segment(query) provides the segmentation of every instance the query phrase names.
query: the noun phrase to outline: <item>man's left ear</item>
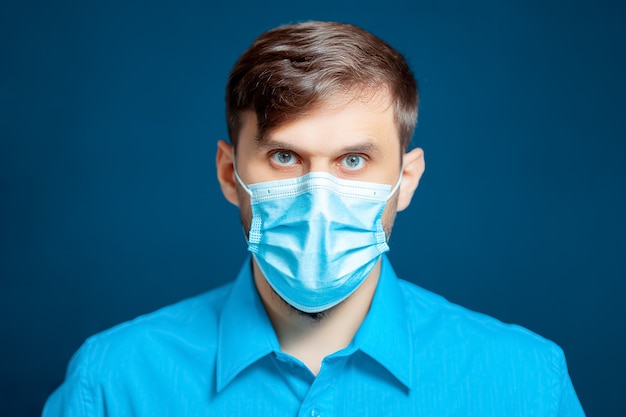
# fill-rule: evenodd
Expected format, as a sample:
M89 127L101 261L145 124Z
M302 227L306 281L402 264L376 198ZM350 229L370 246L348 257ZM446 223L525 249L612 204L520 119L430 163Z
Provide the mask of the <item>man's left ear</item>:
M414 193L418 186L421 177L425 169L425 164L423 150L418 147L403 155L403 175L399 189L399 193L397 209L399 211L406 209L410 203Z

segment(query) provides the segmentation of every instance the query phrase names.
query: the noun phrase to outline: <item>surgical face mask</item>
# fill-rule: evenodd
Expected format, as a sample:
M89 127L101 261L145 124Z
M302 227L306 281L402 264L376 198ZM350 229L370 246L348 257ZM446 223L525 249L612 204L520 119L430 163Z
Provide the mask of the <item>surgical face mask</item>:
M362 284L374 267L381 254L389 250L382 222L382 216L387 202L399 186L401 177L391 191L391 185L340 179L326 172L311 172L301 177L245 185L235 169L235 176L243 188L250 196L252 218L248 238L248 249L254 257L259 268L274 291L289 304L299 310L310 313L323 311L336 305L348 297Z

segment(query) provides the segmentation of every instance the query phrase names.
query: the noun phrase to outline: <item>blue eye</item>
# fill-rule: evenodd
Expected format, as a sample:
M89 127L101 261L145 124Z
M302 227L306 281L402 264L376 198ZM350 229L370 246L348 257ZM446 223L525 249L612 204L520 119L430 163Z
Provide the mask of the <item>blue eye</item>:
M345 156L342 160L342 163L343 167L349 170L357 170L361 168L362 168L365 163L365 158L359 155L351 154L353 155L349 155Z
M288 151L278 151L274 153L273 152L272 157L273 161L280 165L292 165L297 162L297 160L295 156L292 152Z

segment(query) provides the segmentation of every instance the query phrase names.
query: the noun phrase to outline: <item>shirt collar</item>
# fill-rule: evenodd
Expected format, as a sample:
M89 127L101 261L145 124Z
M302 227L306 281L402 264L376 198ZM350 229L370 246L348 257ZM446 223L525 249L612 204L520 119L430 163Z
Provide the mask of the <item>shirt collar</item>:
M225 387L241 372L253 363L270 353L280 351L279 343L256 288L252 275L251 257L249 255L234 283L225 303L219 319L219 333L217 343L217 391L219 392ZM402 292L396 275L387 257L383 254L380 277L370 309L353 340L349 349L359 349L384 367L407 388L412 388L412 346L410 342L408 318Z
M352 344L352 348L359 349L383 366L396 378L409 389L413 386L412 348L408 315L406 309L406 303L396 275L387 256L383 255L379 281L368 313L356 334Z
M273 351L279 351L279 344L253 280L251 259L249 255L240 271L226 300L219 319L219 331L217 343L217 361L216 365L217 379L217 391L219 392L225 387L241 372L253 363Z

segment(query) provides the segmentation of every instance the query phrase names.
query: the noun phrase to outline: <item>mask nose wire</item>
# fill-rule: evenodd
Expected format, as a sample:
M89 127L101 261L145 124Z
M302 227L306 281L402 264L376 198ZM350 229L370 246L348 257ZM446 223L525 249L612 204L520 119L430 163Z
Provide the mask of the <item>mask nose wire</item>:
M243 181L239 175L237 170L236 163L236 158L237 157L233 158L233 162L234 174L236 179L243 189L251 196L253 196L252 192ZM403 167L401 167L399 177L397 181L394 186L389 193L386 199L387 201L394 196L394 195L398 190L400 186L403 176Z

